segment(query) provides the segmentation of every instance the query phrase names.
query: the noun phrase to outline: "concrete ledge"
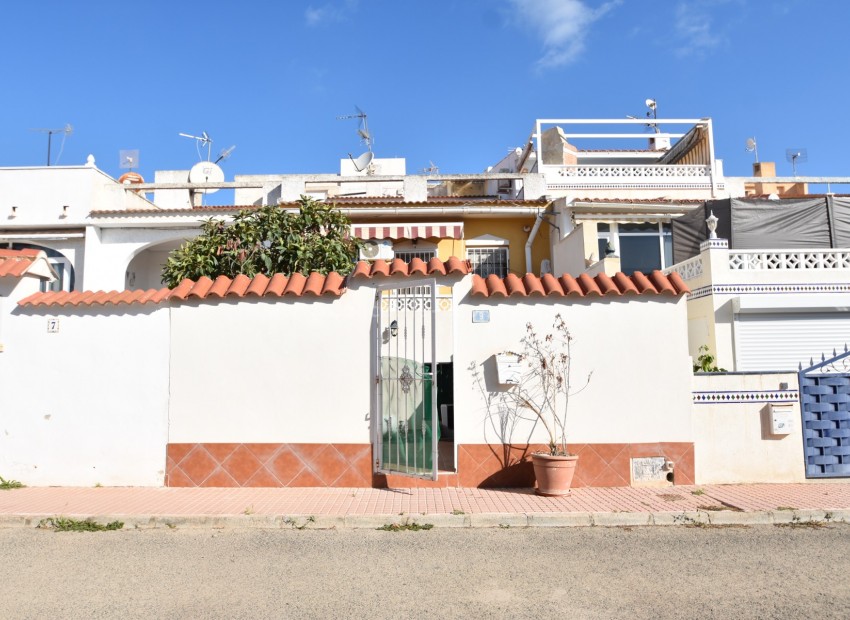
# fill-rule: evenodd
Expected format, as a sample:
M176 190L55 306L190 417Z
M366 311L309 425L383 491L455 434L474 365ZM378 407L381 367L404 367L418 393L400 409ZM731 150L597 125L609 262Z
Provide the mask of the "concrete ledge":
M479 513L470 515L470 527L528 527L529 523L528 515L515 513Z
M528 515L528 525L532 527L573 527L592 526L593 524L591 513L533 513Z
M772 514L769 512L742 512L723 510L725 511L706 511L706 513L709 523L713 525L770 525L774 523Z
M607 527L632 526L641 526L652 525L652 515L648 513L615 512L609 513L594 513L591 515L592 525L596 526Z

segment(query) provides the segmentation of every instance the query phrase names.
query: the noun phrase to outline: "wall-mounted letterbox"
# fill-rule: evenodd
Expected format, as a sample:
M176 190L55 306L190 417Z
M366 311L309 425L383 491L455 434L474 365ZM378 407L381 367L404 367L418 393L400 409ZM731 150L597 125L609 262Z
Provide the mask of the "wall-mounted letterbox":
M510 353L504 353L495 355L497 368L497 376L499 384L515 385L519 383L522 375L522 366L518 355Z
M771 403L768 408L768 421L771 434L776 435L786 435L792 433L793 427L794 412L792 403Z

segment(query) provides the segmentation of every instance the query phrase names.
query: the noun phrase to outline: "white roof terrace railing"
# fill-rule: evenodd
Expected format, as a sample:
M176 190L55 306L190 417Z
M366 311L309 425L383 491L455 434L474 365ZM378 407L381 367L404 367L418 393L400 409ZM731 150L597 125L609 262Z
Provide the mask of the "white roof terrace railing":
M850 269L850 249L830 249L826 250L729 250L729 269L737 271L776 270L797 270Z

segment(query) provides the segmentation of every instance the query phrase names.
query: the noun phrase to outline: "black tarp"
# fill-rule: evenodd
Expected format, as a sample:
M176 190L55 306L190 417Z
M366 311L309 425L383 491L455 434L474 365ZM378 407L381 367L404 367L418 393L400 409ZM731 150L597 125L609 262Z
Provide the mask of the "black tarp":
M732 199L709 201L702 206L672 221L674 262L680 262L699 254L699 244L709 236L705 220L712 211L719 219L717 232L718 237L727 239L731 249L776 249L850 247L850 199L841 197L815 197L807 198L774 200L760 199Z

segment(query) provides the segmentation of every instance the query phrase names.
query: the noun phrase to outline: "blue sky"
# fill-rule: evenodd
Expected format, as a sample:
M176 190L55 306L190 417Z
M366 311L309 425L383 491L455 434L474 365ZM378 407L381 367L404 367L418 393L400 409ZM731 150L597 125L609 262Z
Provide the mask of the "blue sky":
M31 129L73 126L58 164L81 164L91 152L102 170L118 177L119 149L140 149L141 173L151 181L154 169L186 169L198 160L193 142L177 134L207 132L214 138L213 153L233 144L238 146L224 166L227 175L254 173L337 172L339 158L363 150L355 134L356 122L335 120L359 106L367 112L378 157L406 157L408 173L418 173L433 161L443 173L480 172L527 138L536 118L616 118L645 115L644 99L657 99L660 118L714 118L717 156L724 160L726 175L750 175L753 155L744 150L746 137L756 136L761 160L776 160L778 173L791 175L785 149L806 147L809 159L797 171L807 175L850 175L848 89L850 2L839 0L613 0L457 0L453 1L337 0L310 2L207 2L16 2L4 7L4 33L0 43L3 95L0 105L0 166L43 165L46 155L47 137ZM63 140L53 137L54 161Z

